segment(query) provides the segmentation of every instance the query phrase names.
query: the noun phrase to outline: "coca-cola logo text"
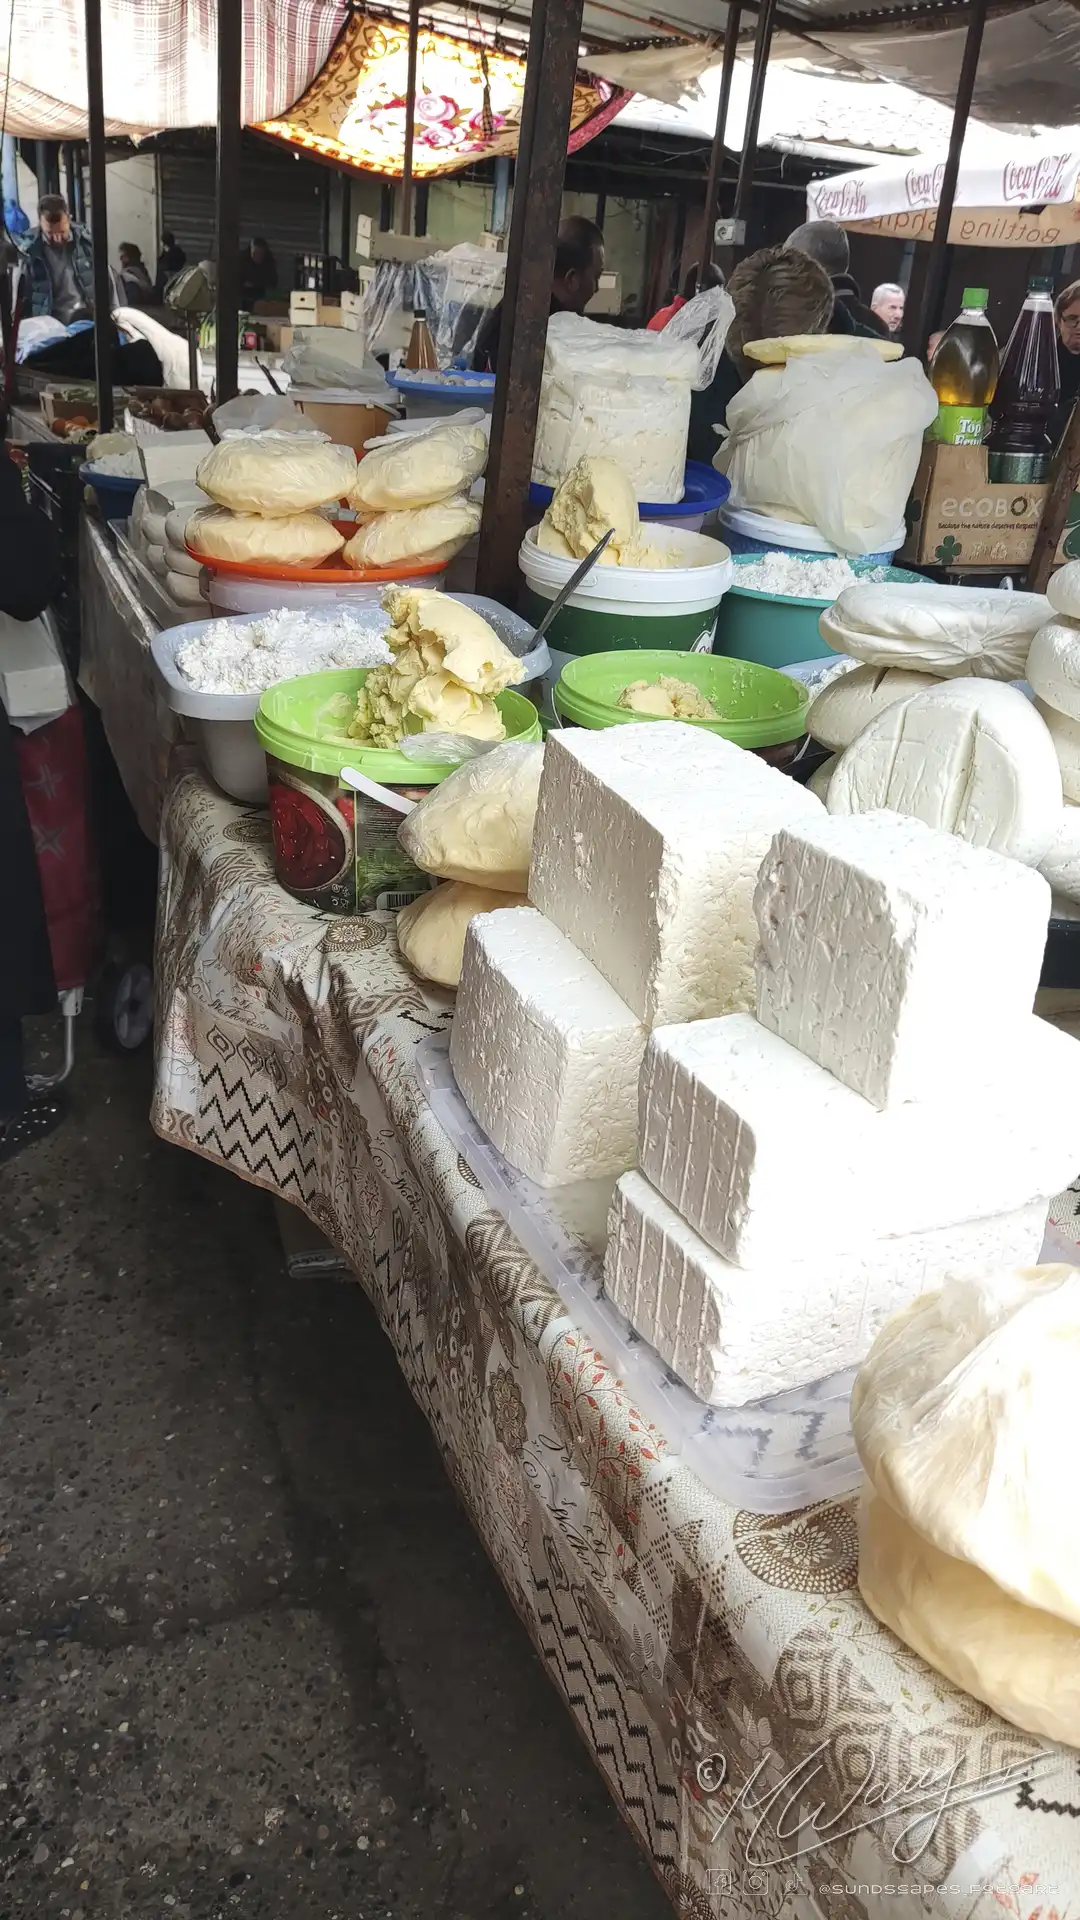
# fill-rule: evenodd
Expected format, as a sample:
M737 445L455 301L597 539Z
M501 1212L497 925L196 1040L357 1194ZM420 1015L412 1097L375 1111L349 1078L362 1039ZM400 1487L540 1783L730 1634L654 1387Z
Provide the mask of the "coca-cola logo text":
M847 181L836 185L821 185L814 193L816 217L820 219L831 219L842 222L866 217L867 205L864 188L857 181Z
M930 169L910 169L905 178L905 189L908 206L912 208L936 206L940 197L945 168L944 163L940 163Z
M1067 176L1075 164L1075 156L1071 153L1056 155L1045 155L1029 163L1010 162L1003 170L1003 195L1006 203L1036 204L1056 201L1065 197Z

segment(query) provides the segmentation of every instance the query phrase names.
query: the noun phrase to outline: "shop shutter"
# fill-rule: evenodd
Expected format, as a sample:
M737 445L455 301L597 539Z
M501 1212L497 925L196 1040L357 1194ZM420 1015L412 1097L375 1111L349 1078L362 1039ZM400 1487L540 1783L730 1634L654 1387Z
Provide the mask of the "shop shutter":
M323 251L326 201L331 177L329 170L248 134L244 141L241 169L240 228L242 245L256 236L265 237L275 258L283 287L292 285L294 255ZM215 214L215 160L212 152L160 152L161 228L172 232L192 263L206 256L213 241Z

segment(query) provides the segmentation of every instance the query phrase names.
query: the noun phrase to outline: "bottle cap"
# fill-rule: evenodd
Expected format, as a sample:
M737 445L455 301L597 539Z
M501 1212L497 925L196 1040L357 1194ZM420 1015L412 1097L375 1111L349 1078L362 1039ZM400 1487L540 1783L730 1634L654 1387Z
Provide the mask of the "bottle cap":
M985 288L964 288L962 300L962 306L966 309L985 309L988 302L989 290Z
M1037 275L1028 278L1028 293L1044 293L1049 294L1052 290L1052 276Z

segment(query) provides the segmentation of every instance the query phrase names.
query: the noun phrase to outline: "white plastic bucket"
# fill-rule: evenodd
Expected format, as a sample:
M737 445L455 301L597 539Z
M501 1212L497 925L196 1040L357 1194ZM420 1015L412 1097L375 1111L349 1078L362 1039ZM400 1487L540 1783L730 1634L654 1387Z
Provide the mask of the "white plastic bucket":
M633 648L710 651L720 600L733 580L734 568L728 547L707 535L653 522L648 525L649 541L678 555L678 564L663 568L623 568L598 564L566 602L547 634L553 664L548 685L553 687L567 662L582 655ZM546 553L536 547L535 528L527 531L518 554L526 588L518 611L537 625L547 609L580 562Z
M745 508L735 508L729 505L720 510L720 525L733 553L766 553L776 550L799 553L835 554L838 550L814 527L801 523L792 523ZM889 564L906 539L906 528L901 525L890 544L879 552L857 557L869 564Z

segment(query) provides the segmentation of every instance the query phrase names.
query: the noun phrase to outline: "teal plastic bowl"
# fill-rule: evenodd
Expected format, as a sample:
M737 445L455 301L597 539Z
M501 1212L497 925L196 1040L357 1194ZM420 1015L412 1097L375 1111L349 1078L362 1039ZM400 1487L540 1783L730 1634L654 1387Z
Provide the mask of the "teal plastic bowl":
M739 584L742 571L761 562L761 554L733 555L735 578L719 605L712 652L778 669L821 657L835 657L818 632L819 613L833 603L834 595L816 599L787 596L771 596ZM883 581L925 584L924 576L901 568L852 559L853 571Z

